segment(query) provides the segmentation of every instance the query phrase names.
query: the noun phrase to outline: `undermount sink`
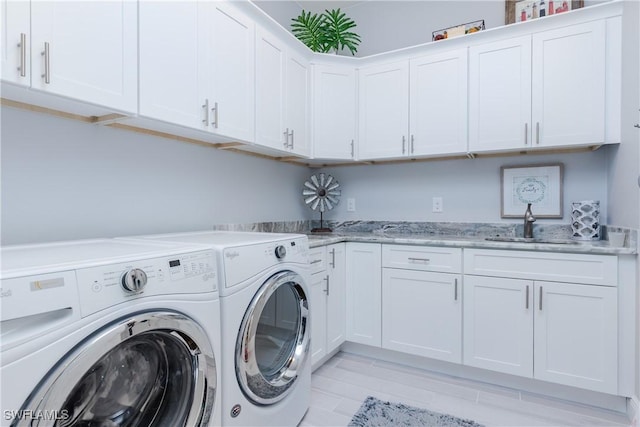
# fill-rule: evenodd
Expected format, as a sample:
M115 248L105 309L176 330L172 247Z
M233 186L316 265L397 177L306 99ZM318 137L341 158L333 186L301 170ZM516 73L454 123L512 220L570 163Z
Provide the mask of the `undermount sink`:
M527 238L521 237L507 237L496 236L492 237L486 237L485 240L490 241L502 242L523 243L553 244L579 244L579 242L570 240L554 239Z

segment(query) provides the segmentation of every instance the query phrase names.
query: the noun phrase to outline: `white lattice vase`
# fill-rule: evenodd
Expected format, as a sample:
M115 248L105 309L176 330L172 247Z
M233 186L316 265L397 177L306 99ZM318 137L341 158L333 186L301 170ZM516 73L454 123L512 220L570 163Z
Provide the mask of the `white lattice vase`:
M572 224L572 237L577 240L599 240L601 235L600 218L600 201L586 200L584 201L572 202Z

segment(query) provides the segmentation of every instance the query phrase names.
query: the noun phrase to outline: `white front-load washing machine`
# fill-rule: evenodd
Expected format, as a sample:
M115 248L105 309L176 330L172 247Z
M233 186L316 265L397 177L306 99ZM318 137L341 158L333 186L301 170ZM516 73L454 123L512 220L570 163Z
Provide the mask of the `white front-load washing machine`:
M222 423L226 426L295 426L301 421L309 406L311 386L311 370L309 350L310 333L308 245L307 236L287 234L213 231L150 236L146 238L208 245L218 253L218 267L221 278L220 290L222 335Z
M35 245L4 246L1 250L1 324L0 365L2 426L199 426L220 425L220 347L218 277L215 258L211 249L199 245L153 242L126 242L111 238Z

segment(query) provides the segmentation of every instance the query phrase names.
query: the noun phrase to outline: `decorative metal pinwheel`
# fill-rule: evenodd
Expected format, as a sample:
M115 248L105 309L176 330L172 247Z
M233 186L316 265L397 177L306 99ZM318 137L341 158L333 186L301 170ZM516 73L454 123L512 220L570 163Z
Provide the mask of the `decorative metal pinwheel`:
M341 193L339 189L340 184L330 175L322 173L312 175L304 184L303 193L305 203L313 210L320 210L320 228L315 228L310 231L315 232L331 232L331 229L323 227L323 213L331 209L338 204Z

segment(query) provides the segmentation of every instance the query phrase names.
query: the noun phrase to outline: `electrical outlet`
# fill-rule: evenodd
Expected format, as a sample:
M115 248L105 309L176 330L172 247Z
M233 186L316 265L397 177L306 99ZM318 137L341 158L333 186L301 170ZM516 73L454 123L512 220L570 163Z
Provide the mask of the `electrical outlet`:
M443 198L441 197L433 197L432 200L432 212L437 213L442 213L443 211Z
M347 211L350 212L354 212L356 211L356 207L355 198L347 198Z

